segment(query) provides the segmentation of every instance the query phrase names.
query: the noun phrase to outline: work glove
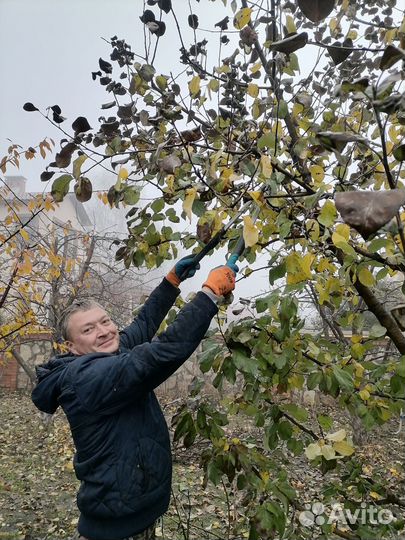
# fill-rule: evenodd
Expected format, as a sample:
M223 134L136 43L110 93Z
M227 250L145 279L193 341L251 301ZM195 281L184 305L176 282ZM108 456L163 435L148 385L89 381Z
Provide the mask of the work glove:
M235 289L235 276L239 269L236 264L239 255L232 255L224 266L217 267L210 272L207 279L203 285L203 287L208 287L216 296L225 296Z
M179 286L181 282L188 278L193 277L198 269L200 269L200 265L199 262L196 266L192 267L194 256L192 255L188 255L179 260L166 276L166 279L173 285L177 287Z

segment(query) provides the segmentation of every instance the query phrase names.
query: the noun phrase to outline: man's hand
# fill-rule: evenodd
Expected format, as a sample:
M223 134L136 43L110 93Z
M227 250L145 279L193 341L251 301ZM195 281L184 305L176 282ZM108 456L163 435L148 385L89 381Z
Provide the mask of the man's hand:
M193 255L188 255L179 260L176 264L171 270L165 278L173 285L177 287L179 286L181 282L190 277L193 277L198 269L200 269L200 264L195 265L197 266L192 266L194 257Z
M238 258L238 255L232 255L226 265L218 267L212 270L202 287L208 287L216 296L224 296L230 293L235 287L235 276L239 268L235 264Z

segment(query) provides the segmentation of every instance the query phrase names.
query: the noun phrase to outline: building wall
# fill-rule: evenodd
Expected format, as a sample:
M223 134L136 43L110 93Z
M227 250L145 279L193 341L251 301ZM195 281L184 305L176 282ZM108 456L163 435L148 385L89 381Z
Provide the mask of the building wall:
M51 356L52 347L49 335L40 334L36 335L30 335L30 340L16 345L15 349L20 353L22 357L33 370L36 365L46 362ZM0 387L9 390L29 390L31 387L29 378L23 369L14 358L5 360L0 354Z

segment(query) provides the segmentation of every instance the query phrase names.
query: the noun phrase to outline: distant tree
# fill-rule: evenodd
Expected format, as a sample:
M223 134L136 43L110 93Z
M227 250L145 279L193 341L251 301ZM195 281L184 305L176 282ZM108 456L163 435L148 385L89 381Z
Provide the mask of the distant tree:
M116 262L111 247L119 241L120 234L113 232L101 234L94 229L90 231L76 230L68 223L64 224L53 219L50 212L55 210L58 204L51 195L35 194L22 199L9 183L4 180L0 192L0 201L5 214L0 226L0 276L0 351L6 359L18 355L14 344L30 339L30 335L41 331L52 335L53 348L58 349L61 338L58 322L62 311L76 299L83 296L93 296L107 308L120 326L129 322L132 317L132 310L142 296L149 289L142 285L139 272L134 269L125 269ZM10 166L19 168L20 158L32 159L37 151L33 148L25 152L17 145L10 145L6 158L1 159L1 166L4 173ZM24 363L22 358L17 359L28 374L33 379L32 367ZM40 152L44 147L49 151L52 146L46 141L39 144ZM111 211L98 209L99 221L103 213Z

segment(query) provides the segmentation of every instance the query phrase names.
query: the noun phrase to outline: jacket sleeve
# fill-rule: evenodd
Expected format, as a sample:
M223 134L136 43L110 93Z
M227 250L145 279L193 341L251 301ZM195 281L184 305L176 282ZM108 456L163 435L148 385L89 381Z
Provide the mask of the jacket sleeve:
M123 408L130 402L141 398L147 393L162 383L184 363L196 349L209 327L211 320L218 310L217 306L203 292L199 292L194 299L181 310L173 323L157 338L150 343L144 343L135 347L130 351L115 356L107 355L82 361L73 377L75 390L82 404L89 412L105 414L110 414Z
M180 292L178 288L174 286L164 278L160 285L155 288L132 323L120 332L120 345L128 349L131 349L136 346L145 342L150 342L156 333L158 329Z

